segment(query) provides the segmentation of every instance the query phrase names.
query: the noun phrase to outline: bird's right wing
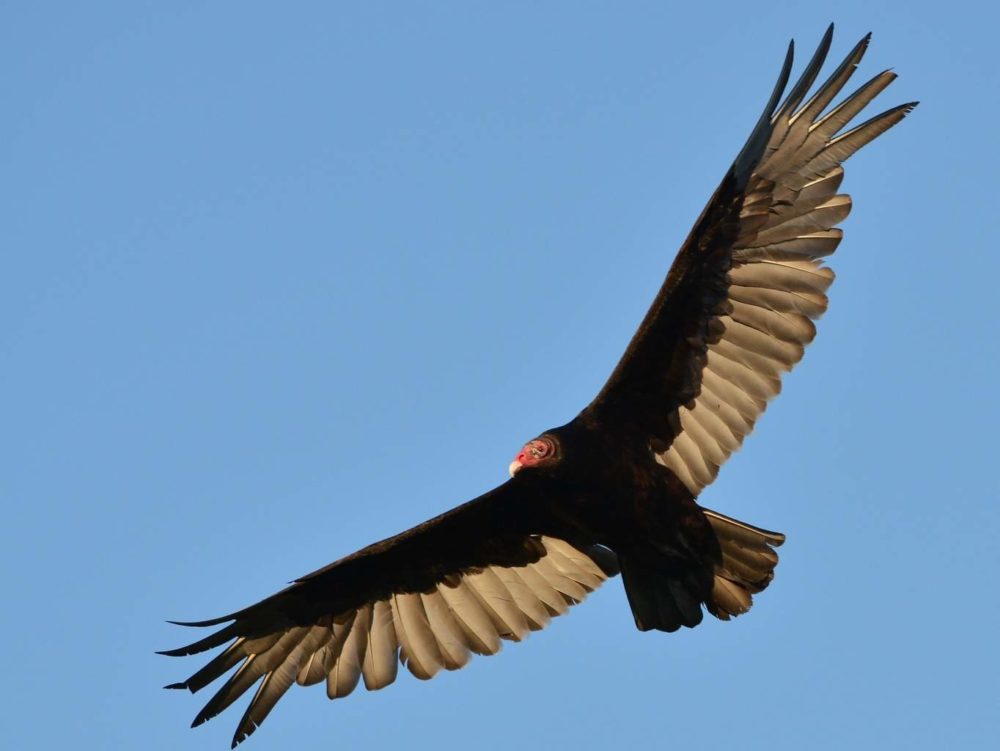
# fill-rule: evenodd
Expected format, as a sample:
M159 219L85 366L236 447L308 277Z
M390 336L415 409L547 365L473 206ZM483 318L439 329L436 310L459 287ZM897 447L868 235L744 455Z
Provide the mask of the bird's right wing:
M831 45L832 26L782 105L777 107L791 68L791 49L765 112L688 237L650 309L606 385L581 416L603 426L626 425L639 430L658 459L696 495L715 478L723 462L736 450L781 386L781 376L798 362L815 333L813 321L827 309L826 291L834 276L823 260L837 249L843 232L836 227L850 212L851 198L838 192L844 172L841 163L904 118L916 102L894 107L847 131L843 128L896 78L890 70L880 73L832 108L827 108L849 80L868 46L869 36L862 39L811 97L806 99Z
M381 689L395 680L400 661L419 679L431 679L440 669L453 670L463 667L473 654L492 655L500 650L501 639L518 641L577 603L617 571L617 559L610 550L536 533L548 526L536 516L544 501L510 481L481 497L392 538L370 546L295 581L290 587L244 610L213 620L179 624L190 626L225 626L197 642L163 653L172 656L190 655L231 643L187 680L168 687L198 691L236 667L235 671L195 718L197 726L223 711L259 681L258 687L234 734L233 747L253 733L293 683L306 686L324 682L330 699L350 695L362 678L367 690Z

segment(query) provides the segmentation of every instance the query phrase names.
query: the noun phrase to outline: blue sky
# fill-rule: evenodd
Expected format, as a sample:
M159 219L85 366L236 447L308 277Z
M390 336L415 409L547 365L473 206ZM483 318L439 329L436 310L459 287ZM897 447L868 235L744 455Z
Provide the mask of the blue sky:
M241 709L189 731L202 697L160 690L201 664L153 655L192 636L164 620L211 617L253 602L295 577L495 486L523 441L572 417L601 387L654 294L679 244L755 121L773 83L789 36L800 41L800 64L833 19L837 59L869 29L876 34L858 81L893 66L902 76L879 102L923 101L911 118L850 161L844 186L856 203L834 263L838 276L817 340L751 438L702 497L704 505L789 534L775 582L746 617L672 635L636 632L618 580L526 642L424 684L405 675L390 689L329 703L321 689L293 689L245 748L474 748L630 746L709 749L986 748L1000 731L998 561L996 236L998 82L993 5L906 2L675 7L668 3L356 3L8 3L0 27L0 247L0 370L2 545L8 701L0 741L7 748L226 749Z

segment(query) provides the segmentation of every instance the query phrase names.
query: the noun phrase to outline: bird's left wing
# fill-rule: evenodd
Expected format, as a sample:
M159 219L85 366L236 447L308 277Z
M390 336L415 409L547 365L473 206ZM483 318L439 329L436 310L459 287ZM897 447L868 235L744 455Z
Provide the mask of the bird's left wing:
M811 60L781 106L777 107L791 68L791 48L769 104L747 142L689 235L650 309L610 379L582 416L607 425L618 423L640 429L660 462L671 469L695 496L715 478L722 463L736 450L781 386L780 377L801 359L805 347L815 335L814 321L827 309L826 291L834 276L822 260L834 252L843 234L836 226L850 213L851 197L837 193L844 173L840 163L901 120L916 104L896 106L849 130L842 129L896 77L890 70L880 73L834 107L827 109L851 76L867 48L869 36L857 44L824 84L803 104L828 52L832 36L832 24Z
M440 669L453 670L463 667L473 654L491 655L499 651L502 639L520 641L529 631L544 628L553 616L561 615L617 571L617 558L608 549L536 533L547 526L537 515L545 502L509 481L482 496L399 535L370 546L298 580L284 590L248 608L221 618L179 625L208 627L229 624L197 642L162 654L173 656L191 655L228 644L225 649L185 681L167 687L198 691L236 667L235 671L195 718L195 726L217 715L257 683L257 689L233 736L234 747L256 729L292 684L309 685L324 682L330 699L348 696L363 678L366 689L377 690L395 681L400 661L419 679L431 679Z

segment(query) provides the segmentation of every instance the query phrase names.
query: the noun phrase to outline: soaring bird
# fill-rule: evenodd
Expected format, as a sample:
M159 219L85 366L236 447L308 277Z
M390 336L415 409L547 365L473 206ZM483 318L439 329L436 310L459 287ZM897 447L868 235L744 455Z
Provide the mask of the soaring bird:
M791 43L775 88L756 126L686 239L643 321L601 392L574 419L527 442L509 466L510 480L481 496L405 532L362 549L298 579L287 588L251 606L222 617L178 625L221 628L192 644L163 653L176 657L226 647L187 680L167 686L197 692L236 668L194 719L195 727L223 711L256 684L257 688L235 731L233 747L253 733L292 684L324 684L331 700L349 695L362 679L368 691L394 683L400 662L420 680L465 666L472 654L495 655L504 640L518 641L565 612L608 579L620 573L637 628L670 632L700 624L704 610L723 621L744 613L772 579L783 537L700 506L696 499L749 432L815 334L814 321L827 309L826 291L835 276L823 261L838 248L852 199L838 191L844 174L841 162L904 118L916 102L894 107L846 131L844 127L896 78L890 70L880 73L834 107L831 103L851 77L870 43L867 35L807 100L832 42L832 24L809 63L780 106L793 61Z

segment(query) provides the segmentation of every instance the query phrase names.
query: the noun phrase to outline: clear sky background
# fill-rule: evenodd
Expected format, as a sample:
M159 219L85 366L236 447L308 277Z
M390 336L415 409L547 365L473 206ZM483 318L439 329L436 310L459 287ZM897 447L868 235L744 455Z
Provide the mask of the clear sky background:
M0 15L0 377L4 691L3 748L226 749L243 705L193 732L186 727L207 696L161 690L203 664L153 655L193 637L164 620L210 618L260 599L295 577L497 485L523 441L574 416L603 384L656 291L682 239L751 128L772 87L789 37L799 40L801 65L833 19L837 60L869 29L876 34L857 83L890 66L902 76L878 103L923 100L914 115L849 162L845 184L856 204L834 264L839 276L816 342L745 446L702 497L704 505L789 534L775 582L746 617L672 635L637 632L617 579L544 632L425 684L403 673L394 687L330 703L321 688L291 690L246 749L768 748L988 748L1000 733L997 372L998 15L993 4L890 2L711 4L637 3L174 3L6 3Z

